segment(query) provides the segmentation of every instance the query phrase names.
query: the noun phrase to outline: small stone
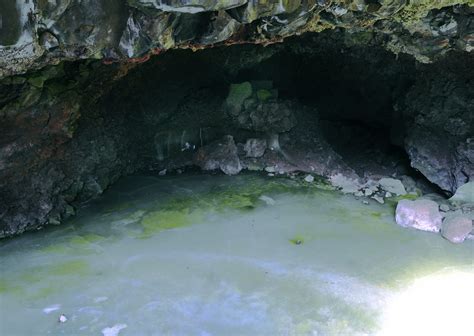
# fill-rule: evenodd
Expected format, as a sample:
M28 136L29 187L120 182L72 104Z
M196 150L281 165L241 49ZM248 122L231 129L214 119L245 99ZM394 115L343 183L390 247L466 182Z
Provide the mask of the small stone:
M378 203L383 204L384 204L384 198L378 195L375 195L371 197L373 199L377 201Z
M366 205L369 205L369 201L365 200L363 200L362 203Z
M357 197L361 197L365 195L364 194L363 192L359 190L360 191L358 191L355 193L353 194Z
M353 193L357 192L360 188L360 186L356 180L345 176L339 173L334 175L329 178L331 184L336 187L340 189L343 193Z
M65 316L67 315L61 314L58 319L58 322L63 323L67 322L68 318Z
M392 195L390 192L386 192L385 194L385 198L389 198L393 196Z
M166 175L167 171L167 169L162 169L164 170L159 171L158 175L161 176L162 176Z
M412 201L408 200L402 200L398 202L396 210L396 223L403 227L409 227L424 231L437 232L441 229L442 217L439 211L439 208L437 203L432 200L422 200L416 200Z
M466 239L473 229L472 220L466 216L459 215L450 216L446 217L442 224L441 229L441 235L446 239L453 243L462 243Z
M268 173L267 175L271 177L274 177L276 175L273 173Z
M397 179L389 178L383 178L381 179L380 179L379 183L382 189L386 191L394 194L398 196L404 195L407 193L405 188L401 181Z
M264 168L265 171L271 173L275 173L276 171L275 167L271 166L268 166Z
M364 188L366 189L363 189L364 196L368 197L372 195L374 192L373 190L369 188Z
M445 204L441 204L439 207L441 211L446 212L450 211L450 209L449 205Z
M304 181L308 182L309 183L315 182L314 181L314 177L311 175L307 175L304 179Z

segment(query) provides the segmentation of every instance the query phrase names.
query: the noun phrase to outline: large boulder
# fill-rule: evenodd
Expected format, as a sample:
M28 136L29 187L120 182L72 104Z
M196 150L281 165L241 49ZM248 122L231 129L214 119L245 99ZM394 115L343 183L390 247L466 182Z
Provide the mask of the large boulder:
M414 228L420 230L434 232L439 232L442 222L442 217L439 211L438 203L430 200L402 200L398 202L396 210L396 222L399 226Z
M205 170L220 170L228 175L237 175L242 169L242 167L238 155L238 150L233 138L231 135L226 135L220 140L214 142L199 149L196 154L193 162L202 169Z
M400 180L392 178L384 178L380 179L379 183L382 189L398 196L407 194L406 190L403 184Z
M451 59L447 59L439 63L430 71L423 72L400 104L404 106L403 110L406 126L405 148L410 158L411 165L422 173L426 178L449 194L453 194L460 186L474 179L474 124L473 120L474 100L474 91L469 84L473 77L473 70L464 64L471 64L473 60L467 58L458 64Z
M457 189L455 195L450 198L450 201L457 203L474 203L474 180L473 182L469 182L463 185Z
M472 220L468 217L464 215L453 215L445 218L442 224L441 229L441 235L448 240L453 243L462 243L470 233L473 228Z

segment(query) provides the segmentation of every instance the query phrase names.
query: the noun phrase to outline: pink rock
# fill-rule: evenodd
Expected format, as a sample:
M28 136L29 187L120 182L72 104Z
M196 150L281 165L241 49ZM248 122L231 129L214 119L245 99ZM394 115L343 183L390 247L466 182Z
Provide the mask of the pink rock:
M448 240L453 243L459 243L463 242L473 229L472 220L466 216L460 215L456 215L454 216L450 216L445 219L442 224L441 231L441 235Z
M438 203L430 200L417 200L413 201L407 200L402 200L398 202L396 210L396 220L397 224L403 227L409 227L424 231L439 232L442 224L442 217L439 211Z

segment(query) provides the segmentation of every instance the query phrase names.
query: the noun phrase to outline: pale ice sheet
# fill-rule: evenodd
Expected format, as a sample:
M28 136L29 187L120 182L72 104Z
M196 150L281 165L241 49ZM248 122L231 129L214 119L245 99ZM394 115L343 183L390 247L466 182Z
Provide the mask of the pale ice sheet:
M387 306L416 279L438 272L460 270L473 274L473 242L454 246L436 234L400 228L393 222L393 206L372 203L365 205L351 197L320 190L265 189L264 194L275 202L270 204L257 198L254 209L237 210L235 202L224 208L218 199L229 196L233 190L247 195L273 180L253 175L242 175L235 177L196 175L197 176L135 177L124 179L101 199L81 211L76 219L59 227L0 242L0 335L32 335L33 328L38 335L101 335L105 330L123 335L375 335L383 328L383 316ZM191 216L191 223L143 236L142 217L183 196L206 201L211 206L200 206L199 216ZM67 323L58 323L60 313L69 317Z

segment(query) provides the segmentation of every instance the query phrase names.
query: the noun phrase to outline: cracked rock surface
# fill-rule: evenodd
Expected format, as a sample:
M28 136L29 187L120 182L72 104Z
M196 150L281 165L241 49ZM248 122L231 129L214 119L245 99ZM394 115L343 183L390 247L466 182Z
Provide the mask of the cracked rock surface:
M289 36L310 32L320 32L327 29L342 28L355 32L364 32L366 40L373 33L385 35L383 46L396 53L409 53L422 62L430 62L451 50L471 52L474 48L473 8L471 0L419 0L415 1L397 0L349 0L310 0L260 1L234 0L225 1L193 0L90 0L76 1L66 0L46 1L40 0L32 1L1 1L0 10L3 19L0 35L0 77L23 73L30 69L36 69L62 60L101 59L107 62L120 61L140 62L155 54L174 48L187 48L198 49L216 45L248 42L265 44L280 41Z

